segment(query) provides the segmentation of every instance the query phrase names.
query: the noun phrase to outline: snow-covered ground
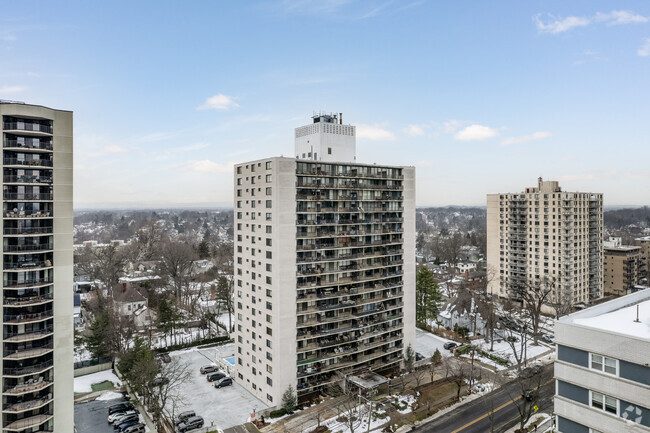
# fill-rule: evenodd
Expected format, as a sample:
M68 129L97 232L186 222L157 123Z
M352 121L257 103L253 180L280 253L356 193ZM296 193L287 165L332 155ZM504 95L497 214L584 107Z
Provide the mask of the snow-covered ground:
M416 336L415 351L427 358L432 356L437 348L443 356L449 353L443 346L446 342L451 341L438 336L423 330L416 328Z
M119 378L114 374L112 370L108 370L100 372L74 378L74 393L83 393L92 392L92 388L91 385L101 383L107 380L113 382L114 386L117 387L121 386L122 384Z

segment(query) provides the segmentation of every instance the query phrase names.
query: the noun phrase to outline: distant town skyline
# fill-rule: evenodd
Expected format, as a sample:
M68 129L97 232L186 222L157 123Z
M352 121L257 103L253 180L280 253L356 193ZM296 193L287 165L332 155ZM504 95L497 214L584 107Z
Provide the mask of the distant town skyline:
M0 21L0 98L75 111L75 209L112 208L211 208L232 205L233 164L273 155L293 155L293 128L308 124L313 111L343 112L344 123L356 124L358 162L416 166L416 206L485 206L488 193L517 192L524 186L535 186L538 177L559 181L563 190L603 192L605 207L650 205L650 123L650 73L650 3L639 1L564 1L442 3L430 1L283 0L267 2L226 3L196 2L192 7L176 2L8 2Z

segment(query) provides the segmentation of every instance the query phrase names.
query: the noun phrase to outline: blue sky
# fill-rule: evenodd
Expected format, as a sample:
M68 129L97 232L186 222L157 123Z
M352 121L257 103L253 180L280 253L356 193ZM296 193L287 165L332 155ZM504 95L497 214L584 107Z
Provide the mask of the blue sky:
M219 206L232 204L232 163L293 152L293 128L309 123L313 111L344 112L344 122L358 125L358 161L417 166L417 205L484 205L486 193L517 191L536 184L537 176L560 181L565 190L604 192L606 205L650 205L650 4L646 1L463 1L268 0L263 2L167 1L5 1L0 18L0 97L75 111L75 207Z

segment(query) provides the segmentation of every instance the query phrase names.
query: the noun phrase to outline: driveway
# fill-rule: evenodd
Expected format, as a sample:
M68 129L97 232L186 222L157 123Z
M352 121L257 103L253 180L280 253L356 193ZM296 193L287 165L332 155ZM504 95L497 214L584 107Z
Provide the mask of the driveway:
M114 433L113 426L107 422L108 412L108 407L116 404L125 400L114 399L116 400L96 400L85 403L75 404L74 409L74 421L78 433Z
M227 346L204 349L184 350L170 353L170 357L178 357L180 361L188 363L188 367L190 375L189 379L181 385L180 392L184 401L175 409L174 414L187 410L192 410L204 418L206 426L213 426L223 429L245 423L254 409L261 410L268 406L256 398L235 381L232 386L216 389L207 382L205 375L200 374L200 367L207 364L214 362L218 349L220 354L231 354L233 349ZM169 412L172 408L168 407Z
M431 333L422 330L416 327L416 336L415 351L421 354L425 357L431 357L437 348L440 352L442 356L450 352L442 347L446 342L451 341L437 336Z

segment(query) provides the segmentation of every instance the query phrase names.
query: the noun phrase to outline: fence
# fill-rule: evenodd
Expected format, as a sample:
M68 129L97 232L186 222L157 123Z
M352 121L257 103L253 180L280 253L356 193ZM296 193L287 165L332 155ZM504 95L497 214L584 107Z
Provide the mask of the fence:
M112 368L113 359L109 357L102 357L83 361L75 362L74 365L74 377L84 376L85 375L102 371L108 370Z

